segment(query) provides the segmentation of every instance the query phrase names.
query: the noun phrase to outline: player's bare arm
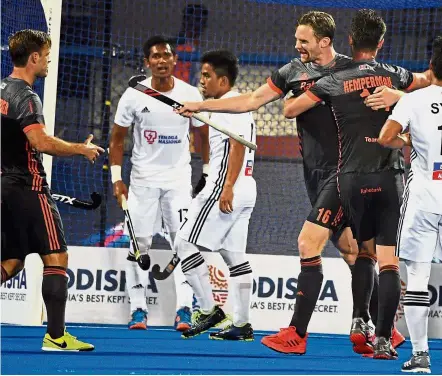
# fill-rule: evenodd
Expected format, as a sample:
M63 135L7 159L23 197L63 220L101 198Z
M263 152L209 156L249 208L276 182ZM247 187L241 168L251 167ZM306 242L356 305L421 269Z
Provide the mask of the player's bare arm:
M400 134L402 130L402 125L397 122L393 120L387 120L382 129L378 138L378 143L382 146L394 149L399 149L407 145L407 139L410 139L405 136Z
M233 196L234 198L233 190L234 184L235 184L241 170L244 160L245 151L245 147L236 140L230 139L230 149L228 163L227 174L226 179L220 199L219 204L220 209L223 213L230 214L233 210Z
M316 104L321 100L309 92L303 94L296 98L293 97L285 101L284 108L283 112L285 117L289 119L292 119L306 111L316 106Z
M67 142L54 136L48 135L44 127L40 127L29 130L25 133L32 147L38 151L44 153L51 155L62 156L82 155L93 163L98 156L105 151L104 149L92 143L93 136L90 134L84 143L73 143Z
M113 194L121 208L122 202L122 195L124 195L127 200L128 194L128 190L125 184L122 179L121 171L121 167L123 163L124 140L128 132L128 127L122 127L115 123L112 129L109 150L109 161L111 170L111 174L113 186Z
M176 111L180 114L186 116L191 116L193 112L207 111L214 112L241 113L258 110L262 106L279 98L281 95L273 90L268 83L266 83L252 93L246 93L234 98L210 99L203 102L183 102L184 106Z

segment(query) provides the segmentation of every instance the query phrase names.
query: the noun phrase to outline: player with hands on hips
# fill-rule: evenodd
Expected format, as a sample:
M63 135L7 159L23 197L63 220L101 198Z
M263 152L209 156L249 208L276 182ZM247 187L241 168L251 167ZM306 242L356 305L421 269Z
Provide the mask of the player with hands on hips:
M111 135L110 148L110 158L111 172L114 194L120 206L122 194L126 197L141 255L146 254L151 247L153 235L162 231L159 225L161 218L173 246L176 234L184 219L192 198L191 173L189 143L189 125L199 127L202 145L204 163L208 163L208 149L207 126L194 119L186 119L174 113L171 107L130 87L122 95L119 102ZM152 71L152 77L147 78L138 76L131 78L164 94L179 102L191 98L196 101L203 101L198 89L178 79L172 75L177 59L174 47L162 36L153 36L144 45L144 64ZM147 317L146 288L149 284L149 273L140 269L135 259L133 247L131 243L126 265L127 288L131 304L131 320L128 325L130 329L146 329ZM175 328L180 331L190 328L193 293L179 266L174 274L177 299L177 314L175 320ZM132 164L129 189L122 179L121 168L123 161L124 140L131 125L134 126L133 139L134 143L131 160Z

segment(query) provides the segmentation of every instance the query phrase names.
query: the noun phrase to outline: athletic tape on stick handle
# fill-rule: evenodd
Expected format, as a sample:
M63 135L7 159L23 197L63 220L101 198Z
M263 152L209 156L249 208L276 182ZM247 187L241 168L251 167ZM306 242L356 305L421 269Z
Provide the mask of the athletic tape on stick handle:
M166 96L159 92L140 83L135 79L129 81L129 86L151 97L156 99L169 106L176 109L183 107L182 103L177 102L171 98ZM192 117L204 123L237 141L249 148L256 151L257 146L253 143L246 140L240 136L213 122L208 118L196 113L193 113Z

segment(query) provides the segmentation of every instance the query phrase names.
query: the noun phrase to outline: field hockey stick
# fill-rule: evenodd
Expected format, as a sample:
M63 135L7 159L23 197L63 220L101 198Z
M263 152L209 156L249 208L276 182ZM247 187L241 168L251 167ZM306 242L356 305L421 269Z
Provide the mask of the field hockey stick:
M73 207L88 210L93 210L97 209L100 205L102 201L101 195L94 191L90 196L92 201L90 202L78 199L74 197L53 193L51 195L54 200L61 203L73 206Z
M173 272L177 266L180 261L180 259L177 254L175 252L172 258L162 272L161 269L160 265L156 264L152 267L152 271L151 272L154 278L158 280L164 280L170 276Z
M148 270L150 266L150 258L148 254L141 255L140 252L138 243L135 234L131 218L129 212L126 198L124 194L122 196L122 208L125 214L126 219L126 223L128 228L131 241L132 241L135 259L142 270Z
M151 97L156 99L169 106L176 109L183 107L182 103L177 102L171 98L161 93L138 82L137 83L139 75L129 80L129 86L136 90L141 92ZM219 125L214 123L208 118L196 113L193 113L192 117L202 122L237 141L240 143L253 150L256 150L257 145L244 139L244 138L234 133Z

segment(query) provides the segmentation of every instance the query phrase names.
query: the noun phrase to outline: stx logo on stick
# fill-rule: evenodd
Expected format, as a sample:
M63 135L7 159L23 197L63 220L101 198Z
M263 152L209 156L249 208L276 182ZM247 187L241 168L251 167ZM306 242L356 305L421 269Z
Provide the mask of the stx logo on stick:
M54 200L71 205L75 205L74 204L75 197L70 197L58 194L52 194L52 196L54 199Z

